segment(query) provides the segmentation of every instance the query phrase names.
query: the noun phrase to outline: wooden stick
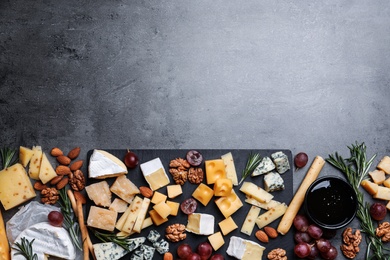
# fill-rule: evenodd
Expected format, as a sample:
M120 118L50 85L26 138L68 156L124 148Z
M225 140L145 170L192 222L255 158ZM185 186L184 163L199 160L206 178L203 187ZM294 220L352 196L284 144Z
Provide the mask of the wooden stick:
M299 188L295 194L278 226L277 231L283 235L287 234L292 225L294 219L303 203L306 192L308 188L314 181L317 178L325 163L325 161L321 156L316 156L306 175L301 184Z
M84 220L82 208L82 203L79 201L76 202L77 204L78 220L80 227L82 239L83 248L84 258L82 259L87 260L89 260L89 252L90 254L88 243L88 238L87 240L88 235L88 231L85 225Z

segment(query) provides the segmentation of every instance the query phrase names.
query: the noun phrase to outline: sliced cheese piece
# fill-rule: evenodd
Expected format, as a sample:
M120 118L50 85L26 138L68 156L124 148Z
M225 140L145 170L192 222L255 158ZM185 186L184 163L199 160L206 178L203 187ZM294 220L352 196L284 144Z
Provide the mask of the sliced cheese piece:
M378 191L373 196L373 198L383 200L390 200L390 188L382 186L378 186Z
M381 170L376 170L369 172L369 174L371 178L374 183L379 185L383 183L384 182L386 178L385 176L385 172Z
M261 161L260 163L255 169L252 173L251 176L256 176L264 174L271 171L275 169L276 167L271 158L269 157L264 157Z
M88 226L108 231L113 231L115 228L115 226L117 218L117 212L109 210L104 208L93 206L91 206L87 220L87 224Z
M281 217L285 213L287 209L287 205L283 203L273 208L262 214L256 219L256 223L259 229L260 229L268 225L277 219Z
M90 178L105 179L103 178L115 177L121 175L127 174L127 168L125 164L119 159L113 155L105 151L101 150L95 149L92 154L90 158L88 169L89 175Z
M386 179L382 184L384 186L390 188L390 177Z
M232 236L230 239L229 245L227 250L226 253L231 256L241 260L247 260L262 259L262 257L263 253L266 248L256 243L236 236Z
M115 228L119 230L122 232L124 232L120 230L124 229L123 228L123 226L125 222L131 211L131 209L132 208L128 207L125 212L124 212L116 223L115 226ZM128 233L126 232L126 234L130 234Z
M153 209L149 211L149 214L154 224L154 225L158 226L168 221L168 218L163 218L158 214L156 210Z
M215 219L213 215L202 213L193 213L189 215L188 216L188 222L186 228L187 231L200 235L210 235L214 233L214 223Z
M237 174L234 162L233 156L231 152L228 153L221 156L221 158L225 165L225 167L226 177L231 180L233 185L236 186L238 185L238 181Z
M167 186L167 190L168 198L172 198L171 199L176 197L182 194L182 188L180 184L175 184L177 185L169 185Z
M112 192L122 199L128 203L131 203L135 195L140 193L140 191L136 185L128 179L125 175L122 175L117 177L115 181L110 188L111 192Z
M232 190L230 195L228 196L219 197L215 202L217 206L221 212L224 216L226 218L230 216L243 206L243 204L240 199L237 195L234 190Z
M361 186L371 195L373 195L377 193L378 191L378 184L376 184L372 182L367 179L366 179L361 182ZM385 186L387 187L386 184Z
M384 171L386 174L390 174L390 157L388 156L384 156L378 164L377 167L378 169Z
M179 210L180 204L177 202L175 202L167 200L166 203L171 209L171 211L170 215L175 216L177 216Z
M33 152L33 154L30 160L29 169L29 174L30 178L37 180L39 180L39 174L42 156L42 150L41 146L33 146L32 150Z
M225 243L222 235L221 232L216 232L208 237L208 239L210 243L214 250L215 251L216 251L221 247L222 247L224 243Z
M24 167L21 164L17 163L1 171L0 172L0 200L5 210L7 210L17 206L35 197L36 195L32 185Z
M106 260L108 259L113 260L117 260L121 258L130 252L130 251L125 249L117 244L113 242L107 242L105 243L101 243L93 244L94 253L96 258L96 260Z
M163 201L162 201L159 203L154 205L153 207L154 211L155 209L159 215L163 218L167 218L170 214L171 213L171 209L169 205L168 205Z
M19 151L19 163L20 163L24 166L22 167L27 167L27 166L31 159L34 153L34 151L33 150L23 146L20 146Z
M85 189L89 198L98 206L109 207L111 204L111 199L112 195L109 186L108 182L106 180L91 184L85 187Z
M241 229L241 232L249 236L251 236L253 230L256 223L255 222L260 213L260 208L252 205L245 219Z
M214 184L217 179L222 178L226 178L226 174L224 161L221 159L216 159L212 160L206 160L205 162L206 178L207 184Z
M234 230L238 228L238 227L231 216L227 218L226 218L218 223L219 226L223 235L225 236Z
M143 225L150 203L150 199L148 198L144 198L141 205L141 209L139 210L137 218L132 231L135 232L140 233L143 227Z
M124 213L127 209L129 204L125 201L121 199L117 198L115 198L113 202L110 204L109 209L115 211L119 213Z
M192 194L192 196L200 202L203 204L201 205L207 206L207 205L213 197L214 193L213 189L203 183L200 183L197 188L196 188Z
M76 251L69 234L65 229L61 227L57 227L53 226L46 222L44 222L33 225L21 232L14 242L15 243L21 243L21 239L24 238L30 242L34 239L33 246L32 244L33 251L37 256L37 260L42 260L47 259L47 255L63 259L67 259L72 260L76 258ZM16 246L12 246L11 255L12 259L17 260L21 260L26 258L22 255L17 253L20 252L12 248Z
M10 260L10 250L9 243L6 232L4 221L1 211L0 212L0 259L3 260Z
M130 205L130 213L126 219L126 220L121 230L122 231L129 233L133 230L133 227L135 223L139 213L141 211L141 207L143 199L139 198L141 197L136 196Z
M147 217L149 218L145 218L143 222L141 230L142 229L144 229L153 225L153 221L152 221L151 217ZM133 231L129 233L122 231L118 232L116 235L119 237L127 237L137 232L134 231L133 229Z
M259 202L266 203L272 200L274 196L271 194L265 191L265 190L251 182L244 182L241 187L240 190L241 191L247 195L259 201Z
M281 204L281 202L274 200L272 200L267 203L262 203L248 196L246 196L246 198L245 202L254 206L256 206L266 210L268 210L275 207L280 204Z
M152 198L151 203L156 204L161 203L159 202L163 201L165 202L167 198L167 196L162 193L161 193L157 191L155 191Z
M57 174L51 164L46 155L46 153L42 153L41 166L40 164L39 178L43 184L45 184L47 183L55 177L57 176Z
M170 182L168 175L167 175L165 170L159 157L141 164L140 167L143 174L150 187L153 191L165 186L167 186Z

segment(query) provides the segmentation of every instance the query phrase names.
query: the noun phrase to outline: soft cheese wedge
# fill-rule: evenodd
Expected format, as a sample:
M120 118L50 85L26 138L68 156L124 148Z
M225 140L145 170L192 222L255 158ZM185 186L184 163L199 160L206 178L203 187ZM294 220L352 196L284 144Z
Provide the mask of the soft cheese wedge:
M34 225L24 230L20 234L14 242L21 243L21 239L24 238L31 242L34 238L33 247L33 251L37 256L37 260L42 260L47 259L46 255L47 255L63 259L67 259L72 260L76 258L76 251L72 243L69 233L65 229L61 227L57 227L53 226L46 222L42 222ZM22 260L26 258L22 255L18 254L18 250L12 249L11 252L11 256L13 260Z
M238 259L245 260L263 259L262 258L262 256L265 249L266 248L254 242L240 238L241 237L232 236L230 239L229 245L227 250L227 254Z
M113 155L105 151L101 150L95 149L92 154L90 158L89 165L88 169L90 178L94 178L101 179L123 175L128 173L126 165L119 159Z
M0 172L0 200L5 210L7 210L19 205L35 197L36 195L29 178L24 167L18 163L1 171Z
M187 231L200 235L210 235L214 233L214 223L215 219L213 215L201 213L193 213L189 215L188 216L188 222L186 228Z
M150 187L153 191L165 186L167 186L170 182L168 175L167 175L160 158L156 158L154 159L141 164L140 167L143 174Z

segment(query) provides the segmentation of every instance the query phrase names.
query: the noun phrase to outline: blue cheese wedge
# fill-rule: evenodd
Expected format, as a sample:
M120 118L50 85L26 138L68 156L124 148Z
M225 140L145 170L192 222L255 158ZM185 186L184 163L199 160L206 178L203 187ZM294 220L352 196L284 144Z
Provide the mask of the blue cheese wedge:
M276 167L277 172L281 174L289 170L290 168L289 160L287 155L280 151L279 152L273 153L271 156L274 163Z
M128 243L127 242L128 246L128 249L130 252L136 250L138 248L145 242L146 238L144 237L136 237L138 238L127 239Z
M265 249L266 248L252 241L240 238L241 237L232 236L230 239L229 245L227 250L227 254L238 259L245 260L263 259L262 258L262 256Z
M142 253L143 255L143 259L146 260L152 260L154 255L155 249L155 248L144 244L142 245L141 246Z
M261 161L260 163L255 169L252 173L251 176L256 176L264 174L271 171L275 169L276 166L275 165L270 157L264 157Z
M150 187L153 191L165 186L169 184L170 182L168 175L167 175L160 158L156 158L154 159L141 164L140 167L143 174Z
M267 173L264 177L264 188L267 192L271 192L285 189L284 181L280 174L276 172L269 172L271 173Z
M105 242L107 243L102 243L94 244L93 247L96 258L96 260L104 260L108 259L115 260L119 259L129 253L129 251L123 248L117 244L112 242Z
M113 155L105 151L101 150L95 149L92 154L90 158L88 169L90 179L91 178L104 179L104 178L120 176L128 173L127 168L125 164L119 159Z
M158 240L161 236L159 232L155 230L150 230L149 235L148 233L147 239L152 243L154 243L158 241Z
M134 253L132 254L130 259L133 260L142 260L144 259L143 254L143 253L142 249L137 249L139 250L134 251Z
M215 219L213 215L201 213L193 213L189 215L188 216L188 222L186 228L187 231L200 235L210 235L214 233L214 225Z
M153 247L156 249L159 254L163 254L169 251L169 244L166 240L162 239L161 240L153 243Z

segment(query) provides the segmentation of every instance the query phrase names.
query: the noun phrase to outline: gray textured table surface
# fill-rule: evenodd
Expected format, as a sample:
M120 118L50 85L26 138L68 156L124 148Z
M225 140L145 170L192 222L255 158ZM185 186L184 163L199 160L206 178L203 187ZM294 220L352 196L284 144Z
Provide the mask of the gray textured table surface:
M356 141L367 143L369 155L378 153L375 165L382 156L390 154L389 146L390 18L390 2L386 1L213 1L40 1L0 0L0 146L41 145L47 150L54 146L69 149L77 145L85 151L95 148L235 148L290 149L294 154L304 150L312 159L316 154L324 157L336 151L348 156L347 146ZM298 172L293 186L296 190L305 172ZM321 174L334 174L333 169L327 164Z

